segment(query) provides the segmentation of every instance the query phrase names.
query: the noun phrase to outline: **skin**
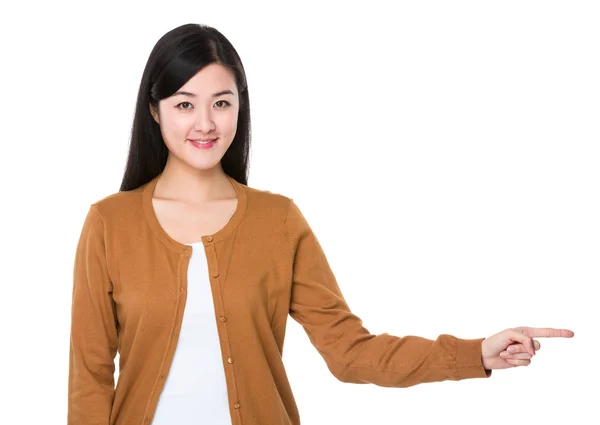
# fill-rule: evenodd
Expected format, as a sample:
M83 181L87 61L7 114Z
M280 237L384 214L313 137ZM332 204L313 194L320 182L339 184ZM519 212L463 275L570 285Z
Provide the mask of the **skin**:
M566 329L518 327L504 330L485 339L482 343L482 360L484 368L489 370L496 369L503 369L521 366L527 366L531 363L531 359L542 346L535 338L539 337L562 338L570 338L574 336L574 332Z
M162 137L169 151L165 168L157 184L156 192L162 196L194 204L199 204L216 199L235 197L235 193L221 165L221 159L231 144L236 133L239 108L239 97L233 72L220 64L212 63L201 70L189 80L173 95L160 101L156 110L149 105L153 118L160 126ZM191 144L189 139L210 138L218 137L217 143L211 149L198 149ZM230 90L233 94L212 95L226 90ZM178 94L181 90L191 94Z
M219 64L213 63L203 68L179 89L191 94L176 94L160 101L157 110L150 108L153 117L160 126L162 135L169 152L167 163L158 183L155 192L166 198L176 199L193 204L200 204L214 199L231 198L236 196L221 166L221 159L231 144L236 133L239 109L239 98L233 72ZM487 370L500 369L530 365L532 357L542 346L535 338L542 337L551 337L570 338L574 336L573 331L564 329L519 327L507 329L491 336L482 341L482 363ZM216 145L209 149L198 149L190 143L188 139L211 138L219 137ZM233 94L213 95L229 89Z

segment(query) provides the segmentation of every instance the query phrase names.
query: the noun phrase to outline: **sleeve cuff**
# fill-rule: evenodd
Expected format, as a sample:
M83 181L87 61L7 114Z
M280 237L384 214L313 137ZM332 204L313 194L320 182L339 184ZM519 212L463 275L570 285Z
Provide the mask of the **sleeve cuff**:
M460 380L474 378L490 378L492 371L484 368L482 360L482 343L485 338L467 339L456 338L456 358L457 378Z

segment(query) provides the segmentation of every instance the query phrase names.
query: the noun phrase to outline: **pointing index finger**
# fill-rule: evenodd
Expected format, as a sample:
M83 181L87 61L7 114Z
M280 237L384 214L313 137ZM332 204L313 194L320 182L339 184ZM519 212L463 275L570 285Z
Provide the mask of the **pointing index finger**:
M538 337L555 337L570 338L574 336L574 332L570 330L565 329L543 328L528 328L527 327L523 328L525 335L533 338Z

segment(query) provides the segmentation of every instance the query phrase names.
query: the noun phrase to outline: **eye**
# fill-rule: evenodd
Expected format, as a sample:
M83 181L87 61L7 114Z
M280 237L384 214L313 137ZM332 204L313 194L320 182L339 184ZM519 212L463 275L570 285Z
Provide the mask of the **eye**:
M185 101L183 102L182 102L175 106L177 107L177 108L186 110L188 109L192 109L190 108L183 108L180 106L186 104L191 105L191 103L186 101Z
M230 106L232 104L229 102L224 100L220 100L215 103L217 104L221 102L222 102L226 104L223 108L226 107Z

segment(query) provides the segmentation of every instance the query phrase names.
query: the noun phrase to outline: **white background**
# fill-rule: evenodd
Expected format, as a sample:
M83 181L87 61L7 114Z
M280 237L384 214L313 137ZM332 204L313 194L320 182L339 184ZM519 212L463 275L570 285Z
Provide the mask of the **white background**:
M490 379L424 384L404 389L340 383L332 375L300 326L289 318L283 357L304 424L533 424L598 423L598 299L595 295L600 279L600 78L600 12L595 1L478 1L274 3L212 1L120 3L29 2L20 6L1 6L2 87L2 338L3 392L0 424L66 424L68 359L72 272L75 248L89 204L118 190L121 181L138 86L148 55L159 37L174 27L191 22L213 25L231 41L243 60L249 83L253 138L249 186L291 196L301 208L323 246L348 303L372 333L411 334L435 339L442 332L465 338L485 337L514 326L567 328L576 332L574 339L540 339L542 348L530 366L495 371Z

